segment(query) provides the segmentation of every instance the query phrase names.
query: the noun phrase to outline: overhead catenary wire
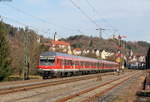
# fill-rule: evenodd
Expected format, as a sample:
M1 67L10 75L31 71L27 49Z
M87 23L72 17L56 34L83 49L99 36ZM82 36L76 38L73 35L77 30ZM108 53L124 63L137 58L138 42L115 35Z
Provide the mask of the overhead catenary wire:
M93 6L89 0L85 0L90 8L91 8L93 12L95 12L96 15L100 16L100 12ZM118 32L118 29L112 26L106 19L102 18L101 19L102 21L106 23L109 27L111 27L114 32Z
M75 7L84 15L87 19L97 27L99 27L99 25L93 20L94 19L90 17L87 13L82 10L80 6L76 4L73 0L69 0L74 6Z
M43 33L41 34L49 32L51 29L47 29L47 31L42 30L35 26L30 25L23 23L22 22L10 17L5 16L0 14L0 20L2 21L6 19L20 25L22 25L22 27L26 27L36 32L38 32L38 34L40 34ZM78 32L82 33L80 30ZM73 34L73 33L72 32L72 34Z
M18 24L20 24L26 27L32 28L33 29L37 30L39 29L33 26L29 25L28 25L19 21L12 18L1 15L0 16L2 19L7 19L12 21Z
M18 12L19 12L25 15L29 16L38 20L39 20L39 21L44 23L55 27L56 28L60 28L63 29L61 28L68 30L73 31L71 30L78 32L78 29L76 29L64 26L56 24L52 22L48 21L44 19L31 14L25 11L11 5L7 4L4 5L8 5L6 6L10 7ZM80 29L80 31L81 31L81 30Z
M34 26L26 24L12 18L4 16L0 14L0 18L2 21L6 19L15 23L23 26L24 27L26 27L32 30L37 33L45 33L45 31L43 31L40 29ZM48 28L48 30L49 30L49 29ZM47 30L47 32L48 32L48 31Z

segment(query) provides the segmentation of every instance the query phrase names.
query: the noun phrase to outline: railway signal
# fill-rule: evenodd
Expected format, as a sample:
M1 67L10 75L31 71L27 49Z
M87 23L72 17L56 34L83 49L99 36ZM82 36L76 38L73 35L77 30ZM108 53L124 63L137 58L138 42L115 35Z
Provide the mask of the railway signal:
M121 63L124 63L123 58L124 55L122 53L123 46L122 42L123 44L122 39L127 38L127 36L121 35L115 36L114 34L113 39L117 39L118 43L117 50L118 48L118 53L119 51L117 58L116 56L116 61L119 65L119 68L117 69L122 70L122 67L121 69L122 65Z

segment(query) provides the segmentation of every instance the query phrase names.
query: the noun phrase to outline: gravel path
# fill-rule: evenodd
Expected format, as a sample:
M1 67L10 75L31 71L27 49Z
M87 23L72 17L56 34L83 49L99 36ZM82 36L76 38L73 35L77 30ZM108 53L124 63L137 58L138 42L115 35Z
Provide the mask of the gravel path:
M111 80L115 78L118 78L119 76L110 75L106 76L102 76L103 81L95 81L97 80L96 78L94 79L84 80L76 82L75 82L64 84L52 86L42 88L34 89L26 91L14 93L1 96L0 97L0 102L55 102L56 99L63 97L67 95L72 94L78 92L82 89L82 90L88 88L92 86L95 86L103 83L109 80ZM129 73L124 73L126 74L120 75L121 76L123 76Z
M95 102L112 102L112 100L113 100L119 96L122 91L123 90L133 84L139 77L139 75L134 76L132 79L127 80L125 83L124 83L118 86L110 91L104 95L96 98L94 101Z

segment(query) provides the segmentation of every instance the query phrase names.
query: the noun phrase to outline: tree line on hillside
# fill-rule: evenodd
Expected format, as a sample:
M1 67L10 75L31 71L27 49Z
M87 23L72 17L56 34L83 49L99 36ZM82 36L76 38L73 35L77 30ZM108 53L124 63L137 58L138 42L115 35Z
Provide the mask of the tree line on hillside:
M11 63L10 50L7 37L7 33L5 29L6 29L3 25L2 21L1 23L0 21L0 80L2 80L10 75L12 70L11 69Z
M30 29L26 28L17 28L5 23L1 21L0 22L0 81L1 81L7 78L9 75L16 74L21 76L23 73L24 68L29 66L30 74L37 74L36 66L37 66L39 59L40 52L41 53L45 51L48 51L48 46L44 46L44 44L42 43L49 41L43 37L38 35L37 33ZM71 43L71 45L73 48L90 49L98 49L102 51L104 49L108 51L117 51L117 43L115 40L111 39L106 40L104 39L100 39L97 37L88 36L80 35L75 35L77 36L72 36L68 38L61 40L64 40ZM134 42L136 43L130 42L126 42L126 46L128 51L132 49L133 49L133 51L138 53L145 54L150 44L146 42L141 41L139 42ZM41 43L37 42L37 38L40 37L41 39ZM149 55L150 55L149 53L147 59L149 59L150 58ZM93 57L92 53L89 57ZM27 57L27 60L24 60L26 59ZM28 62L28 66L27 65Z
M146 68L149 69L150 69L150 47L149 47L146 58Z
M117 52L117 49L119 44L118 40L114 39L100 39L97 37L88 36L84 35L74 35L76 36L71 36L65 39L66 38L61 39L63 40L71 43L71 46L74 48L89 49L99 49L101 52L104 48L104 50L112 52ZM129 41L123 41L122 39L121 43L125 50L123 50L127 52L126 53L131 51L131 50L137 55L146 55L147 53L147 51L150 45L148 42L142 41L133 42Z
M37 37L40 37L32 30L27 28L17 28L5 23L1 21L0 22L0 81L5 79L6 78L10 75L12 74L16 74L21 76L23 73L23 71L26 66L25 61L26 61L25 58L26 56L28 59L28 65L30 72L30 74L37 74L36 67L38 63L40 53L43 51L47 50L48 48L42 45L41 43L37 42ZM40 36L42 41L44 41L44 38Z

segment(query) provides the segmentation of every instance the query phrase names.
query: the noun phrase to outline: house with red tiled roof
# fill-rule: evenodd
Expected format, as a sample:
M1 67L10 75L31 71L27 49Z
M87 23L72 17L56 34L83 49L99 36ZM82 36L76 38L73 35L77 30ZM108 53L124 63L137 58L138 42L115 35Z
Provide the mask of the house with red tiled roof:
M52 46L57 46L61 48L70 47L70 43L63 41L56 41L52 40L51 42Z
M49 50L60 52L63 52L71 54L71 48L70 43L64 41L60 41L52 40L50 42L51 46Z

